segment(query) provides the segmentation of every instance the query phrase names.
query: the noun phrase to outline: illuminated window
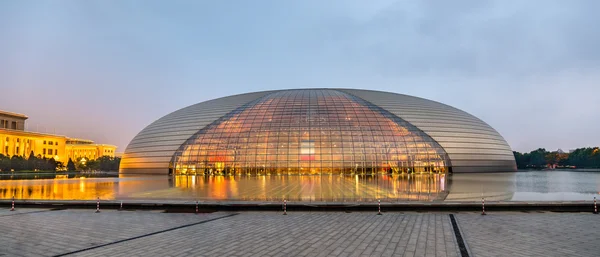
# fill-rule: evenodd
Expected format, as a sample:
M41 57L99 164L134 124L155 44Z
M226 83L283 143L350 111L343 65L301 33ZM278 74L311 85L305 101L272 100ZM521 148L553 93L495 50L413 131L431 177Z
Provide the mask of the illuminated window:
M430 137L412 125L396 116L366 101L345 93L333 90L290 90L273 93L240 107L217 121L207 126L188 139L176 152L171 161L176 173L183 174L198 173L221 174L353 174L395 173L422 171L443 172L448 165L448 158L441 146Z

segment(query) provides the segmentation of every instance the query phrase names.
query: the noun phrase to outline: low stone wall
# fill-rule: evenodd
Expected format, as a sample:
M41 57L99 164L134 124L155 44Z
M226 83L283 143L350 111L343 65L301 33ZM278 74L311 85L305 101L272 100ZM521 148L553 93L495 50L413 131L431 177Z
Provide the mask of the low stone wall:
M485 212L504 211L544 211L567 212L594 212L594 201L575 201L571 202L485 202ZM399 203L381 203L381 211L386 212L399 212L424 211L429 212L482 211L481 202L401 202ZM342 202L336 203L332 202L326 203L315 202L309 203L287 202L287 211L328 211L357 212L377 212L379 205L375 203L360 203ZM282 211L284 204L276 202L198 202L198 212L235 211ZM162 202L136 201L123 201L123 210L163 210L167 212L195 212L196 203L191 201L166 201ZM23 201L15 201L15 208L46 208L65 209L76 208L95 209L97 201L45 201L25 200ZM100 209L121 209L121 201L100 201ZM0 206L10 208L11 200L0 200Z

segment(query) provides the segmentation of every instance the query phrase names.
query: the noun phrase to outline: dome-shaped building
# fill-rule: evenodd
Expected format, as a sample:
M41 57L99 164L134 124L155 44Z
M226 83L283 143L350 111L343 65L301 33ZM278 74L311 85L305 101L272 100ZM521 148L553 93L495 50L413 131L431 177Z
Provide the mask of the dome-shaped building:
M350 89L294 89L250 93L220 98L200 103L180 109L157 120L142 130L128 145L122 158L120 172L126 173L185 174L243 174L247 175L290 174L354 174L436 172L495 172L516 171L516 165L511 149L501 135L484 122L465 112L444 104L416 97L386 92Z

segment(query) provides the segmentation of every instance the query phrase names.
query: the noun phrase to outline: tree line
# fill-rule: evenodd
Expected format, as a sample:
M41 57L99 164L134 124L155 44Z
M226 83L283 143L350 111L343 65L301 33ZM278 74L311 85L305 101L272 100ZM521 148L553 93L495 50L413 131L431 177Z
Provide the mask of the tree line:
M32 151L27 159L23 157L15 155L11 157L0 154L0 171L59 171L65 170L72 171L85 171L90 170L113 171L119 171L120 157L115 157L103 156L94 160L87 160L82 162L80 157L75 162L69 158L66 168L62 162L57 161L53 158L43 158L41 155L35 156Z
M566 168L600 168L600 147L588 147L586 148L579 148L574 150L569 153L566 153L560 150L550 152L543 148L538 149L527 153L522 153L514 151L513 152L518 169L532 169L555 168L559 167Z
M113 171L118 171L119 169L120 161L120 157L115 157L103 156L99 158L94 160L88 160L85 162L81 162L81 158L76 162L77 164L76 166L77 170L90 170Z

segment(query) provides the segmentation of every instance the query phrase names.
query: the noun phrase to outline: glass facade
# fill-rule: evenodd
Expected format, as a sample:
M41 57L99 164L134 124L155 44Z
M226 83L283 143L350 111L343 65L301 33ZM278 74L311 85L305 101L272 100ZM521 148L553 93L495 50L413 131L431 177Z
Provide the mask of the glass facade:
M286 175L300 174L305 175L402 173L445 172L450 165L447 155L443 148L430 137L409 123L386 111L360 98L340 91L323 89L316 90L304 89L279 91L263 96L240 107L200 130L182 144L173 156L170 165L175 174Z

